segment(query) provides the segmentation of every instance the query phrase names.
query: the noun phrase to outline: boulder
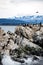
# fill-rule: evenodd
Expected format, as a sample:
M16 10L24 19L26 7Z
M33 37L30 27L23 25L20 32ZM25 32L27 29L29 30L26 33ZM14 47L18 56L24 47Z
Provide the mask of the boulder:
M18 26L15 31L16 34L26 38L29 39L33 38L32 37L32 34L34 34L34 33L32 29L28 27ZM32 32L33 33L31 33L31 32Z
M43 34L37 35L38 34L34 34L33 37L33 43L34 43L42 47L43 49Z

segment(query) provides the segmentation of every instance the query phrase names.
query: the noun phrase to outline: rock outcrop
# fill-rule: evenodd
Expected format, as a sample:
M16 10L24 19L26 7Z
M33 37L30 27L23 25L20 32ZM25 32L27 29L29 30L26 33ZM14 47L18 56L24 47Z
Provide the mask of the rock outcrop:
M10 55L13 59L16 58L16 59L19 58L26 58L30 55L32 55L43 56L43 27L41 27L38 25L29 25L27 26L17 26L14 33L13 33L9 31L5 33L4 30L3 31L0 27L0 54L10 54ZM7 52L6 53L6 51L7 51ZM21 60L21 62L22 62L22 61Z

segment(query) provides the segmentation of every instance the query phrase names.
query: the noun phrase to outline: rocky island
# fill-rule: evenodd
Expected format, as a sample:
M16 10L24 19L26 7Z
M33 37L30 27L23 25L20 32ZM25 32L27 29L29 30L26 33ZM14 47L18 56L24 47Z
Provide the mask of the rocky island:
M8 65L8 64L4 64L3 62L5 61L2 59L5 58L6 56L10 56L11 59L15 62L19 62L17 64L13 64L13 63L9 64L9 65L22 65L23 64L23 65L43 65L43 24L32 25L30 24L30 25L16 26L16 29L15 29L14 33L9 30L8 32L6 32L2 28L0 28L0 65ZM27 61L28 61L28 59L31 59L32 61L31 61L33 64L30 63L30 64L28 64L28 62ZM38 61L38 62L36 62L36 64L34 63L34 61ZM29 61L30 62L30 60ZM27 60L27 61L26 60ZM12 61L11 61L12 62ZM19 63L20 63L20 64Z

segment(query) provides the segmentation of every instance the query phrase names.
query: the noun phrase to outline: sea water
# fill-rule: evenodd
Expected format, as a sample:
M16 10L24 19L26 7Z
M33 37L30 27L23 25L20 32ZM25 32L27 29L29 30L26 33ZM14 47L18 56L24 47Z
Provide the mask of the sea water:
M24 59L25 63L20 63L12 60L10 56L6 55L4 55L2 60L2 64L5 65L43 65L43 58L41 58L39 57L40 60L38 61L39 60L34 60L33 62L32 57L28 58L29 59Z

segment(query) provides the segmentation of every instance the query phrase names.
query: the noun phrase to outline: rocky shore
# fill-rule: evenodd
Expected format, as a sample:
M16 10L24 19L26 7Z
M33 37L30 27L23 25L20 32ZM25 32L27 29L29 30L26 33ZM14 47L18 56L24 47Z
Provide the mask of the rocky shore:
M33 62L35 60L39 60L38 56L41 57L43 57L43 25L37 25L39 24L35 25L30 25L24 26L26 25L22 26L16 26L16 28L14 32L15 33L8 31L9 32L5 32L1 27L0 30L0 65L2 65L1 60L2 59L4 55L9 55L13 61L18 61L16 62L24 63L25 62L24 59L28 59L30 55L31 57L32 55L33 60L32 58Z

